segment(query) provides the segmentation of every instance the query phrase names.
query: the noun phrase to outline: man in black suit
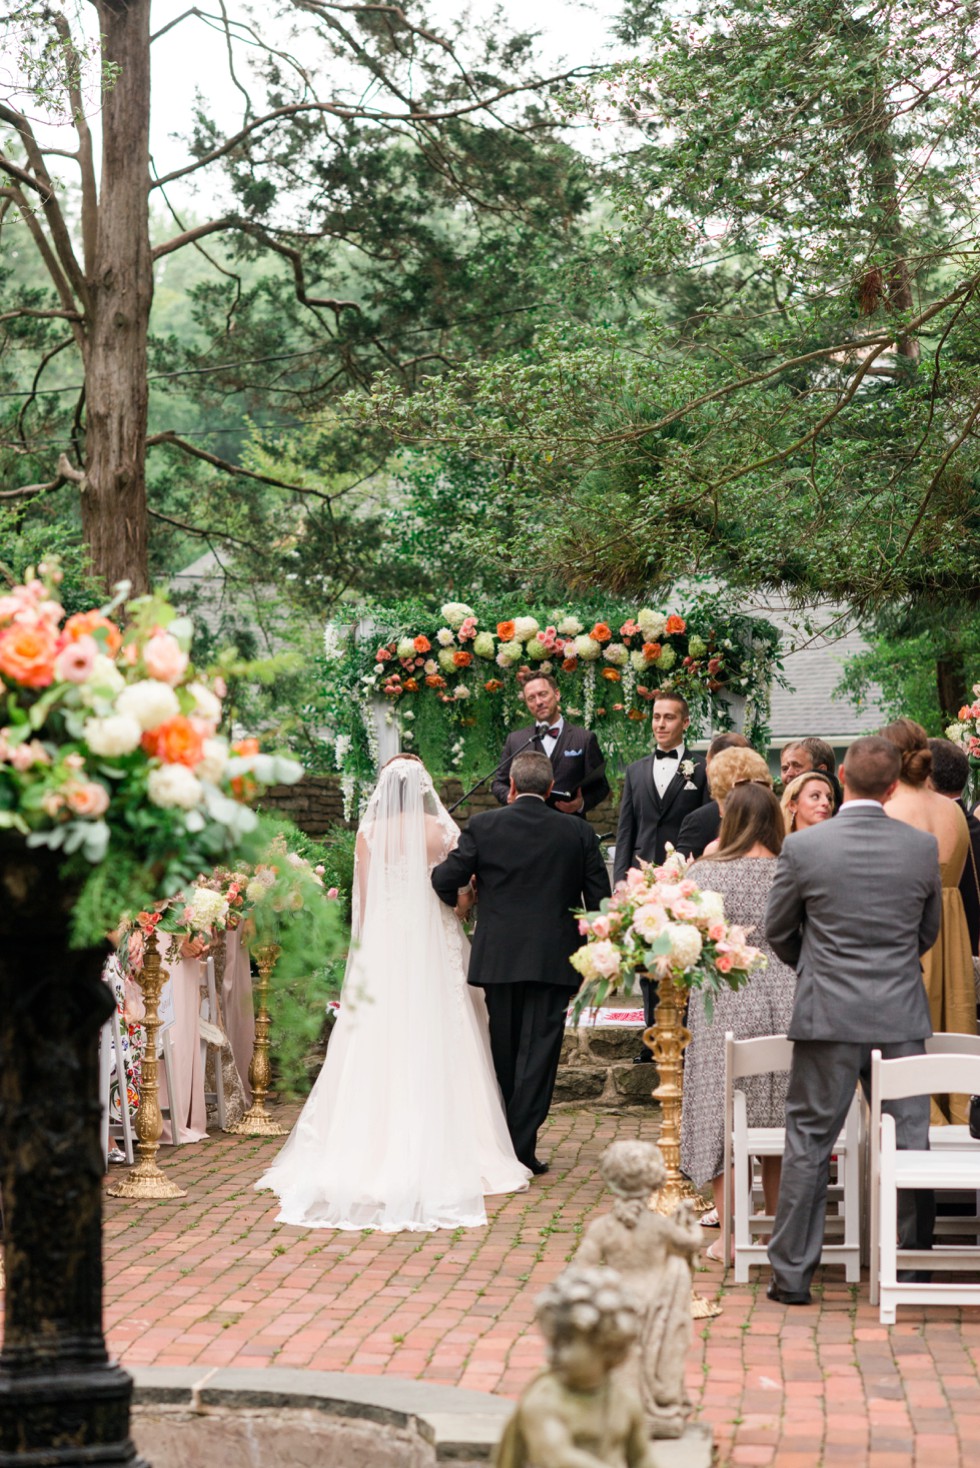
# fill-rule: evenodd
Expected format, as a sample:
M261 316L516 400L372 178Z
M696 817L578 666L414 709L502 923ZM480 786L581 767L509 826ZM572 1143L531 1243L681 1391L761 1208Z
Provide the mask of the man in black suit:
M548 1169L536 1156L537 1132L548 1113L559 1063L567 1007L581 980L568 961L582 943L572 908L595 910L611 891L596 835L586 821L566 821L545 803L553 785L551 764L543 753L529 751L513 758L509 784L509 805L473 816L456 848L432 873L433 888L446 905L456 906L459 893L476 877L479 912L468 972L468 983L483 987L488 1008L492 1056L516 1156L537 1175Z
M500 804L505 806L509 799L511 761L524 747L548 755L553 771L555 788L547 803L562 812L583 816L609 795L609 786L603 773L604 761L594 732L565 723L560 707L560 694L556 680L549 674L532 674L524 683L523 698L536 722L534 727L513 731L508 735L491 789Z
M957 802L965 812L969 831L971 848L960 882L960 889L970 936L971 952L975 957L980 951L980 821L968 810L963 798L969 779L969 760L962 749L947 739L929 738L928 745L933 756L930 783L936 792Z
M684 856L700 857L709 843L719 836L721 821L721 812L717 801L712 799L684 817L675 845L677 850ZM749 742L743 735L733 732L724 732L714 737L711 741L705 756L705 766L710 778L710 768L713 758L725 748L750 748Z
M705 764L688 753L683 742L690 722L689 705L681 695L667 691L657 695L653 705L652 726L656 747L653 754L630 764L626 770L615 845L614 880L619 882L638 858L659 863L665 859L667 843L676 846L684 817L709 802ZM641 980L646 1028L653 1024L654 988L647 980ZM636 1063L651 1063L653 1054L645 1047L635 1058Z

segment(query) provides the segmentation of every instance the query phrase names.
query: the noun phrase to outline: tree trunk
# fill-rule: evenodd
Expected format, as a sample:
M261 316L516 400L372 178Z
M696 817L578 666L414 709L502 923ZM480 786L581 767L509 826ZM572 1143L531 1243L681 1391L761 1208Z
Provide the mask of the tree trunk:
M939 705L942 712L948 719L955 719L959 709L964 703L969 701L966 696L966 678L964 662L962 655L955 655L938 659L936 665L936 680Z
M148 395L147 376L147 334L153 287L148 218L150 90L150 0L97 0L106 82L103 89L101 190L86 358L86 469L81 498L83 527L96 572L109 586L128 578L137 594L149 588L145 467Z

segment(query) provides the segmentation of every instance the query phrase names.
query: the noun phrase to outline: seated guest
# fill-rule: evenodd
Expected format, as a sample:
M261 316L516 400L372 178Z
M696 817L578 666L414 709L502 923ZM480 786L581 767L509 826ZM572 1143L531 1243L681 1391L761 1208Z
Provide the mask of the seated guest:
M752 778L731 788L726 796L717 853L694 864L690 875L703 887L723 894L726 920L747 928L767 959L766 967L753 973L747 985L738 991L722 990L715 998L712 1022L706 1019L702 992L691 992L687 1020L692 1039L685 1053L681 1145L681 1168L699 1188L711 1183L722 1229L732 1224L721 1216L723 1193L724 1111L719 1101L724 1089L725 1032L731 1030L738 1039L786 1033L792 1013L796 982L794 970L780 961L762 936L766 905L784 835L782 813L774 793ZM777 1073L748 1079L745 1085L750 1126L783 1127L788 1075ZM780 1158L772 1157L762 1160L762 1176L767 1212L774 1213L779 1186ZM712 1259L723 1259L723 1237L706 1251Z
M957 803L966 815L971 845L960 885L973 956L980 953L980 820L967 810L964 798L970 770L968 758L960 747L946 739L930 738L927 743L932 756L932 769L928 783L939 794Z
M682 821L675 848L683 855L698 857L704 852L705 847L719 836L721 816L717 801L712 799L707 804L687 814ZM750 748L749 742L743 735L733 732L725 732L715 736L710 742L705 758L706 767L710 774L711 761L723 750L730 748Z
M830 818L834 813L834 790L828 777L813 770L795 777L785 786L781 801L784 817L786 834L805 829Z
M938 941L921 959L933 1031L976 1034L976 1006L969 933L959 887L970 850L970 840L965 814L956 805L927 786L933 763L924 728L911 719L901 718L886 726L881 734L898 748L901 756L901 770L897 791L885 804L885 814L933 835L937 842L942 885L942 919ZM948 1121L958 1125L968 1125L968 1102L965 1096L950 1096ZM945 1119L934 1101L932 1119L938 1125Z
M836 772L836 757L833 747L823 740L815 737L808 737L801 740L799 748L809 753L811 760L811 769L826 775L834 788L835 796L835 813L842 801L842 790Z
M772 778L766 760L750 747L731 747L717 754L713 760L709 776L709 790L712 798L718 804L723 823L727 797L735 787L750 782L772 788ZM718 848L718 839L709 842L704 851L705 856L712 856Z

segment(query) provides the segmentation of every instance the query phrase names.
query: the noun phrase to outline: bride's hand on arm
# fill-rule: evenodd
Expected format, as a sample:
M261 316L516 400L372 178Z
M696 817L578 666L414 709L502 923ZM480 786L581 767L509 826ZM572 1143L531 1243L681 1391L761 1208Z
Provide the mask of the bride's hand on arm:
M467 887L459 889L457 896L457 903L454 909L456 916L462 920L466 918L475 906L476 896L472 882Z

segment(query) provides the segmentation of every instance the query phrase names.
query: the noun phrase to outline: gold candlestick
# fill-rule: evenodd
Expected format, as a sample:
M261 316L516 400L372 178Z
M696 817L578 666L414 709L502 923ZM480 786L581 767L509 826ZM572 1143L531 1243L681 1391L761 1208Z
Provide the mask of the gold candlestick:
M699 1212L704 1212L708 1206L697 1189L682 1174L680 1168L680 1138L683 1092L683 1052L692 1037L683 1022L686 993L671 973L657 981L657 1003L654 1014L654 1025L643 1033L643 1040L652 1051L660 1082L652 1094L660 1102L662 1117L658 1145L663 1156L667 1176L664 1184L650 1203L654 1210L666 1215L672 1214L681 1201L691 1202ZM721 1313L720 1306L701 1297L692 1290L691 1311L694 1318L710 1318Z
M268 1114L265 1108L265 1098L271 1078L271 1069L269 1057L269 1038L270 1018L267 1007L270 978L281 950L278 944L267 944L255 950L259 974L255 989L256 1012L255 1023L255 1036L252 1059L249 1068L249 1082L253 1097L252 1104L239 1121L229 1126L228 1131L240 1135L267 1136L285 1136L287 1131Z
M185 1197L187 1192L165 1175L156 1160L163 1123L159 1101L158 1078L157 1035L160 1028L158 1005L164 981L155 931L146 939L144 968L139 981L144 998L145 1012L146 1048L142 1063L139 1102L134 1124L139 1158L135 1166L107 1189L109 1196L141 1201ZM121 1105L127 1105L125 1077L120 1084ZM171 1110L176 1098L170 1097Z

